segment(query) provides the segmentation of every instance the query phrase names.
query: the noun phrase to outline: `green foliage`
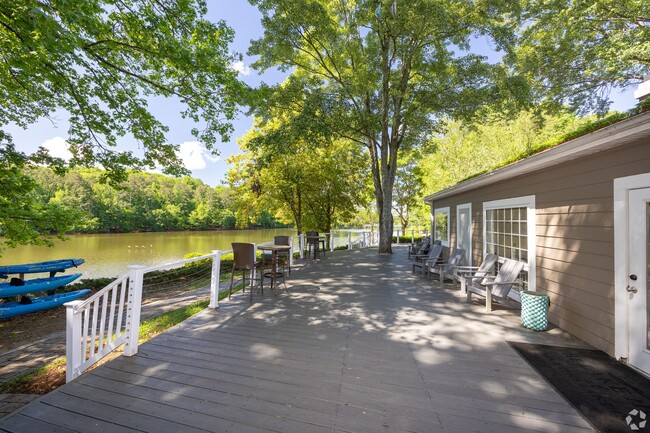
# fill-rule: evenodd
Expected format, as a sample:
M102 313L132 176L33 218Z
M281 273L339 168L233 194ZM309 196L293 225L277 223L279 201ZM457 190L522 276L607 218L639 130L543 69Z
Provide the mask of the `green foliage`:
M413 242L417 243L421 241L423 237L422 235L417 235L412 238L411 236L399 236L399 243L402 244L409 244L413 241ZM397 237L393 235L392 240L393 243L397 243L398 241Z
M542 151L579 137L588 134L622 120L628 117L626 113L612 112L601 118L595 118L591 117L583 118L583 122L578 125L576 129L567 132L558 137L555 137L534 145L527 149L523 152L504 161L501 165L505 165L520 160Z
M421 197L422 190L424 186L424 174L418 164L419 158L419 154L412 151L403 155L399 162L399 166L396 171L394 190L393 208L397 213L402 230L407 229L415 212L417 220L417 209L424 206Z
M49 169L41 167L32 167L25 171L35 182L34 196L37 203L50 206L57 206L66 211L75 212L76 218L68 230L84 233L180 230L191 229L201 230L219 228L232 228L233 213L225 207L223 198L224 190L210 187L199 180L187 177L175 178L157 174L137 172L130 173L128 179L116 188L101 182L103 171L96 169L71 170L61 177Z
M609 94L612 89L627 89L643 81L644 75L650 72L650 52L648 42L650 38L650 3L643 0L600 0L582 1L560 0L553 1L532 0L525 2L523 19L527 26L522 27L520 43L508 56L508 62L519 70L534 86L538 99L548 108L561 107L568 103L571 108L581 113L594 111L600 114L607 112L609 105Z
M32 178L24 174L23 169L26 163L25 155L16 151L14 146L6 136L0 130L0 195L0 235L3 239L0 243L0 256L7 247L11 248L21 244L42 245L52 245L52 233L56 233L59 238L63 238L65 232L71 228L79 215L78 209L71 207L67 207L56 201L41 201L36 193L37 185Z
M138 343L141 344L145 342L159 334L207 308L209 304L209 300L205 300L196 302L187 306L170 311L144 321L140 324L139 333L139 339Z
M557 136L539 142L530 146L518 153L514 150L512 155L500 161L495 162L493 165L481 171L469 175L468 178L472 178L515 162L556 146L584 135L588 134L622 120L630 115L618 112L612 112L601 118L592 116L576 119L578 121L564 126L567 128L565 132Z
M54 371L61 370L65 373L66 356L56 358L56 359L43 366L11 378L11 379L4 381L0 386L0 393L7 394L19 394L33 391L32 383L41 383L49 377L53 375ZM46 390L49 391L50 387Z
M212 23L204 19L206 5L203 0L115 1L100 0L39 2L35 0L14 0L0 4L0 51L3 55L0 71L0 127L12 123L23 128L44 117L54 121L63 115L69 123L68 140L73 157L71 165L93 166L99 164L108 170L103 174L115 180L124 180L126 167L153 168L158 164L168 174L187 174L175 152L178 147L164 138L169 128L155 118L148 109L149 102L174 99L183 106L182 116L195 123L203 122L203 128L193 127L192 132L208 149L212 149L218 138L227 140L239 95L244 90L230 64L239 58L228 49L234 33L223 21ZM117 150L119 138L133 136L142 151L141 157L130 152ZM62 160L53 159L42 149L33 159L61 168L65 165Z
M65 285L61 290L63 292L70 292L83 289L91 289L93 292L98 291L106 287L115 281L115 277L110 278L105 278L84 279L80 281Z
M366 155L353 143L348 140L334 140L324 132L318 137L313 134L313 141L304 140L302 130L296 129L296 124L301 124L304 113L279 108L269 111L270 118L263 127L257 121L254 128L239 143L246 153L230 159L235 165L229 172L229 181L232 188L240 191L240 213L250 215L256 212L258 222L273 209L276 218L294 223L299 234L306 230L330 232L335 225L349 221L355 215L355 209L367 203L367 177L364 173L364 167L367 163Z
M487 103L511 107L524 98L527 89L525 82L509 75L509 70L482 57L468 52L472 39L478 36L491 38L499 49L512 43L516 24L511 14L517 5L506 2L439 2L420 0L396 2L392 0L364 0L353 2L334 2L322 0L249 0L262 11L265 32L261 39L253 41L248 53L260 56L255 66L261 69L273 67L294 71L289 82L273 89L263 88L257 114L266 119L274 119L267 115L268 108L284 106L305 114L305 141L313 134L328 131L352 141L367 149L369 158L368 168L373 177L374 197L379 214L380 252L390 252L393 189L400 150L417 146L436 130L445 115L468 119Z
M472 176L489 171L511 160L514 155L527 155L537 150L538 144L554 139L589 122L590 118L579 118L566 112L560 115L539 117L529 112L523 112L516 119L504 120L499 116L489 116L489 121L478 125L459 122L450 122L445 134L431 140L429 147L434 150L421 160L421 169L429 175L425 179L427 194L437 192Z

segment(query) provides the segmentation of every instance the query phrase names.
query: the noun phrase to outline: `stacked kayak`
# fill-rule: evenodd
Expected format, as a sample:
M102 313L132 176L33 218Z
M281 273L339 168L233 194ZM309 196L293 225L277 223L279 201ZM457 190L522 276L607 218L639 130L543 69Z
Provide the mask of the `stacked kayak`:
M62 259L50 261L27 264L10 265L6 266L0 266L0 275L5 277L11 274L25 274L50 272L50 277L59 272L63 272L67 269L74 267L77 267L85 262L84 259L78 258L74 258L72 259Z
M0 304L0 319L7 318L57 307L66 303L74 300L90 292L89 288L76 291L44 296L30 299L28 303L23 303L23 300L19 301Z
M78 273L65 276L61 276L48 278L39 278L27 280L23 280L18 278L12 278L12 282L0 284L0 298L10 297L44 291L51 291L61 287L79 278L82 274Z
M64 286L80 277L80 273L58 276L56 274L70 268L84 264L84 259L65 259L35 263L4 266L0 266L0 277L7 279L13 274L19 277L12 277L9 282L0 283L0 298L9 298L21 296L19 301L0 303L0 319L12 317L56 307L89 293L88 289L79 290L70 292L55 294L55 290ZM42 278L24 279L25 274L34 274L37 273L49 273L49 278ZM43 296L30 298L25 295L39 292L47 292L47 296Z

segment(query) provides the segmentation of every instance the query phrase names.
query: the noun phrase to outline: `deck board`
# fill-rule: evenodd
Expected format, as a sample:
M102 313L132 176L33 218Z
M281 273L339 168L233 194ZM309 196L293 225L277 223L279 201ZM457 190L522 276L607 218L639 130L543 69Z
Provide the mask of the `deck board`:
M399 432L589 432L593 429L507 344L506 340L529 341L581 346L580 342L557 330L537 334L520 326L515 312L501 307L488 316L478 301L468 305L458 291L412 273L403 246L391 256L378 256L372 249L332 253L291 273L288 292L267 290L250 304L247 295L236 296L217 310L207 310L139 347L137 356L114 359L0 421L0 430L10 432L48 431L243 432Z

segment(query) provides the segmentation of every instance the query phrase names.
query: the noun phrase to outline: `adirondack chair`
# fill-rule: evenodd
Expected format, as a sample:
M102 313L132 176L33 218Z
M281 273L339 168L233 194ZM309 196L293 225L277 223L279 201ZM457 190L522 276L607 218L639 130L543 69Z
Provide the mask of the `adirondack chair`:
M500 300L505 301L512 287L525 264L517 260L506 259L499 270L498 274L494 278L486 277L479 281L472 279L467 281L467 301L471 303L471 297L472 293L478 294L486 298L486 311L489 312L492 310L492 302L493 298Z
M443 247L441 244L435 244L431 249L428 254L424 257L420 256L421 257L415 256L416 260L412 264L412 272L415 272L415 267L420 267L422 275L424 275L425 270L430 266L438 262L442 253Z
M465 294L467 293L466 287L468 280L480 281L487 277L494 276L493 274L494 266L498 259L497 254L486 254L481 265L477 267L465 266L457 266L456 271L458 279L461 283L461 292Z
M419 261L417 259L422 257L428 255L432 245L432 242L430 238L425 238L419 245L409 248L409 252L408 256L409 260Z
M456 268L461 265L465 254L465 250L457 247L450 255L447 262L436 263L428 267L427 271L429 276L432 274L438 274L440 277L440 285L442 286L445 277L452 279L455 285L457 278Z
M426 237L422 238L422 240L416 243L410 245L408 251L408 259L410 260L412 255L413 256L419 254L427 254L430 243L430 237ZM424 248L428 248L426 252L420 251Z

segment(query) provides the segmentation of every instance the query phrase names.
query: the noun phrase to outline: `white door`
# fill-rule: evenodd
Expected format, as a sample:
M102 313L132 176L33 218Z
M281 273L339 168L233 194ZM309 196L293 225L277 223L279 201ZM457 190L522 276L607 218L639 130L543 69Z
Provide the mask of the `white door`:
M649 282L650 276L650 188L629 191L629 225L628 238L629 251L627 296L628 300L629 363L645 372L650 374L650 297L648 293L650 286Z
M457 248L462 248L465 250L464 265L468 266L472 266L471 232L471 203L460 205L457 206Z

